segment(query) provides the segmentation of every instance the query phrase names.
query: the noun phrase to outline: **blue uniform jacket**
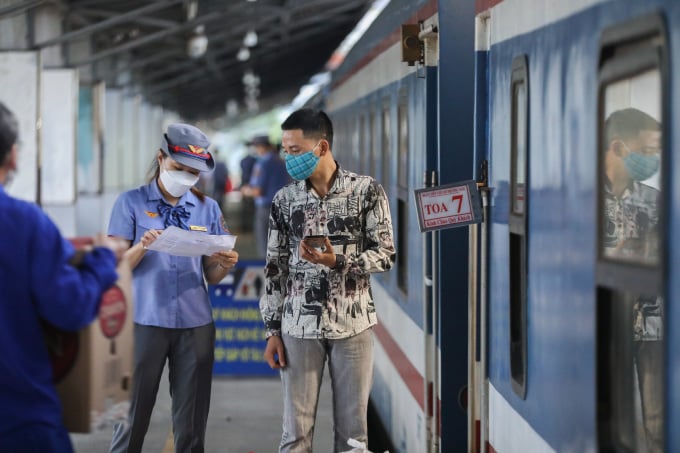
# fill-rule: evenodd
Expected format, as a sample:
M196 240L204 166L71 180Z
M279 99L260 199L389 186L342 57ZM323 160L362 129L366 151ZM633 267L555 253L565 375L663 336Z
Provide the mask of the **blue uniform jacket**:
M0 185L0 438L1 450L19 442L11 437L18 430L32 425L37 428L31 431L37 436L40 426L61 427L61 406L53 384L52 370L41 325L42 319L64 330L77 330L89 324L97 314L101 294L117 280L115 255L108 249L98 248L86 255L82 266L77 269L67 263L74 253L72 245L62 237L55 225L36 205L10 197Z
M212 323L212 310L206 285L203 277L202 258L177 256L149 250L133 271L133 281L135 308L134 321L139 324L167 328L193 328ZM159 213L159 205L164 200L157 183L154 181L147 185L122 193L116 201L112 210L108 231L109 235L116 236L131 241L133 245L139 242L147 230L154 229L161 230L165 228L163 215ZM198 234L224 235L229 233L220 209L214 200L206 197L204 201L199 200L193 193L188 192L177 202L177 207L185 209L190 216L186 219L187 228Z

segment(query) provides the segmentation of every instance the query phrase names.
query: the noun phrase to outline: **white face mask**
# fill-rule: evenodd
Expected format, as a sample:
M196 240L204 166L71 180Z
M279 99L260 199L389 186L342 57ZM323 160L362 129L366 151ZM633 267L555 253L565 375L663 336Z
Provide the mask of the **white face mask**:
M199 181L199 176L185 171L171 170L166 170L162 167L160 175L160 179L167 192L173 196L178 198L182 196Z

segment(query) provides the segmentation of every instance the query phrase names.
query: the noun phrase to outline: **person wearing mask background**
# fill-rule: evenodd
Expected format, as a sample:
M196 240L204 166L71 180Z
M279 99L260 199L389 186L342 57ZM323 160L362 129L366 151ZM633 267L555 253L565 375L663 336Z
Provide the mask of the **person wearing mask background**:
M646 113L635 108L626 108L610 113L605 122L604 174L602 192L604 208L602 238L604 255L617 260L653 264L660 260L659 239L659 216L661 192L648 182L660 171L662 130L661 123ZM647 453L659 453L663 451L664 386L663 379L663 349L664 301L659 294L634 294L625 291L622 297L631 307L633 312L631 316L634 359L641 405Z
M215 165L211 180L211 197L215 199L222 210L223 214L225 212L225 208L224 204L225 200L225 195L227 191L227 184L229 180L229 174L228 169L224 161L218 158L219 153L218 150L214 150Z
M292 113L283 123L282 143L287 171L297 181L279 190L273 199L269 223L270 227L265 272L265 292L259 303L267 334L264 356L270 367L280 370L283 392L283 430L279 452L311 452L317 405L324 367L327 360L333 391L334 452L346 451L349 438L368 444L367 409L373 369L373 336L371 327L377 323L376 311L371 291L370 275L391 269L395 254L389 204L382 186L371 177L356 174L343 169L332 155L333 131L331 121L323 111L302 109Z
M3 239L0 249L0 369L0 450L10 452L37 453L67 453L73 450L69 435L62 421L62 407L53 382L53 371L43 333L43 322L63 330L76 331L87 326L97 315L102 294L118 280L116 265L124 250L123 245L112 239L101 236L94 239L94 247L76 251L70 242L63 238L55 225L36 205L11 197L5 190L17 168L18 154L18 123L16 117L4 104L0 102L0 235Z
M210 256L187 257L147 250L166 227L174 226L200 234L230 234L218 204L194 188L201 172L212 171L214 159L207 150L210 144L208 138L196 127L185 124L171 124L163 137L161 149L157 152L149 183L120 195L112 210L108 234L125 240L130 248L126 253L132 267L135 302L135 364L128 422L115 425L110 452L141 452L164 366L168 360L175 450L179 452L203 452L210 399L214 356L215 328L206 284L217 284L233 268L238 259L237 251L221 251Z
M265 258L267 249L267 240L269 224L269 217L272 200L278 190L291 181L286 169L285 163L279 155L276 147L270 143L269 136L263 135L254 136L248 144L254 148L259 156L254 168L249 183L242 188L242 193L246 196L255 198L254 230L256 243L261 258Z
M255 209L254 198L246 196L242 193L241 204L241 212L240 227L243 232L249 232L253 230L253 224ZM240 162L241 174L241 179L239 189L240 190L249 184L257 158L251 151L251 147L246 143L248 147L248 153L244 156Z

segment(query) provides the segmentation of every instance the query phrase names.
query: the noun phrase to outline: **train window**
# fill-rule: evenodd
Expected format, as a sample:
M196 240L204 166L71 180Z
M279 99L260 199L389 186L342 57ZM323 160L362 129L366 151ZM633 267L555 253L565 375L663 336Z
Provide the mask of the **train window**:
M509 255L510 325L510 372L513 390L522 398L526 396L527 344L527 268L527 223L528 205L527 198L529 193L528 168L528 82L526 56L520 56L513 61L511 83L512 108L511 125L511 173L510 177L512 210L509 217L510 245Z
M405 104L400 104L398 110L398 161L397 182L400 187L404 188L408 188L408 148L409 134L408 111L408 106Z
M370 144L369 151L366 156L368 162L366 168L366 174L371 176L375 176L375 156L377 152L377 145L376 122L376 115L373 111L369 115L369 122L368 126L369 130L369 138Z
M664 115L668 94L666 86L667 70L665 35L662 18L650 15L604 32L600 56L598 119L599 123L598 158L598 249L596 269L597 299L597 415L600 450L608 452L663 451L664 415L664 265L662 252L665 184L668 173L664 167L665 143Z
M400 253L397 253L397 274L398 286L404 293L408 293L408 262L409 258L408 243L408 144L409 137L408 106L408 100L405 93L401 93L397 111L397 190L398 201L397 228L397 249Z
M352 167L354 171L359 171L360 156L362 155L361 151L365 145L365 116L362 114L358 117L356 126L354 129L354 134L355 142L352 149Z
M527 127L526 120L526 108L527 88L524 80L518 80L513 87L513 97L515 101L513 107L513 117L514 121L513 130L514 144L513 149L514 153L512 169L513 173L512 196L513 213L518 214L524 214L526 179L526 131Z
M398 286L401 291L406 294L408 293L408 235L408 201L400 197L397 202L397 251L397 276Z
M382 169L382 173L380 182L385 188L389 184L390 164L391 160L390 151L390 143L391 129L390 112L389 105L383 109L382 116L382 154L380 164Z
M660 145L661 141L660 106L660 74L657 68L606 85L603 95L604 125L602 132L603 174L600 180L600 191L603 195L602 223L600 243L602 255L611 259L653 264L658 262L658 245L646 239L651 235L656 237L655 230L658 224L659 172L662 166ZM646 105L631 101L631 96L643 96Z

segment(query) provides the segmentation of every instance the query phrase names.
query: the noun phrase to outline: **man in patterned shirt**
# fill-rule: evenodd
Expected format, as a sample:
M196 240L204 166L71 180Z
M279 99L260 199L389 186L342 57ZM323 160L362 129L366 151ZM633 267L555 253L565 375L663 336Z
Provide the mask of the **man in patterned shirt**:
M607 149L605 153L606 182L603 196L605 209L603 235L604 255L614 259L654 265L659 261L658 241L659 203L660 192L644 182L659 172L661 132L659 122L644 112L633 108L628 108L611 113L605 124ZM663 385L662 374L663 352L663 298L655 294L637 295L627 293L626 297L630 297L633 308L633 335L636 367L641 398L648 453L663 452Z
M282 146L285 152L287 171L296 181L279 190L273 200L270 214L266 264L266 291L259 304L267 330L267 343L264 355L271 368L281 369L284 411L280 452L311 452L317 403L325 361L328 360L333 391L335 452L346 450L349 438L367 443L367 408L373 369L373 340L371 328L377 321L370 285L370 274L390 270L395 253L389 204L383 189L372 177L355 174L341 168L332 155L333 131L331 121L323 111L302 109L292 113L283 123Z

